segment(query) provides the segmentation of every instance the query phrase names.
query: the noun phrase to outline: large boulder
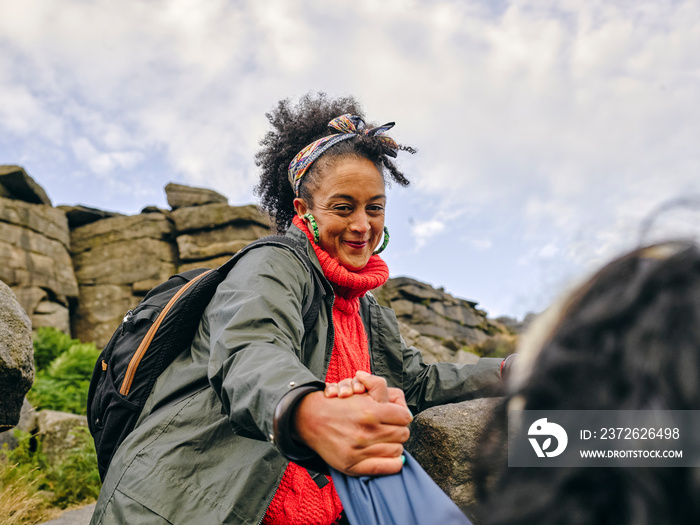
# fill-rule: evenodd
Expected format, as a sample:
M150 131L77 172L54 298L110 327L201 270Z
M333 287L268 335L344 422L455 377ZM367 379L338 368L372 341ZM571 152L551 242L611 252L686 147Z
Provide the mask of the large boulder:
M165 188L168 203L173 210L184 207L196 206L214 203L222 203L227 204L228 200L225 196L213 190L202 188L188 186L174 183L168 183Z
M500 398L482 398L469 401L430 408L417 415L410 427L411 435L405 446L433 479L460 508L474 521L478 518L474 482L475 463L481 435L491 418L492 411L500 401Z
M74 255L75 274L81 287L86 285L105 284L128 284L142 287L142 281L147 281L154 284L165 280L174 273L177 259L172 245L166 241L150 238L140 238L129 241L110 243L106 243L84 252Z
M65 296L56 296L51 294L44 289L37 286L29 286L27 287L17 287L13 290L20 304L26 312L32 312L31 317L33 329L41 327L54 327L68 334L70 333L70 306Z
M32 330L31 322L26 312L22 309L10 287L0 280L0 430L5 430L14 426L18 423L25 395L31 387L34 379L34 372Z
M78 443L78 439L74 433L76 428L81 427L87 427L87 420L86 416L50 410L43 410L37 413L37 423L38 437L42 443L42 451L46 456L49 463L54 464L64 458L67 452L74 448Z
M21 200L26 202L51 206L51 201L41 186L36 183L32 177L28 175L22 167L13 165L2 165L0 168L0 195L13 199Z

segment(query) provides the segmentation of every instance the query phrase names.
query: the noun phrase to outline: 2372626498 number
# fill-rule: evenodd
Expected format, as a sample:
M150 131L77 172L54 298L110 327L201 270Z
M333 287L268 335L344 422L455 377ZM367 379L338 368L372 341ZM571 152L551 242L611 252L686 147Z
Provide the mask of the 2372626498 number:
M615 440L613 439L635 440L672 439L676 440L680 438L680 430L677 428L642 428L604 427L600 429L600 439Z

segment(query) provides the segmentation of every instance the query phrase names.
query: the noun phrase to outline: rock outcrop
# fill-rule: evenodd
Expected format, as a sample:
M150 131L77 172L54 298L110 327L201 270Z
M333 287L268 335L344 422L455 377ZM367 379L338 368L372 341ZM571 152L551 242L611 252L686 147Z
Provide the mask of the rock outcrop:
M193 268L218 266L250 242L270 233L269 222L253 205L233 207L225 203L225 197L209 190L169 184L166 191L172 211L147 206L140 215L129 216L113 215L100 217L99 210L82 207L74 207L66 212L72 224L77 224L71 231L71 247L76 277L79 285L79 302L71 323L73 335L82 341L95 341L98 347L105 346L127 311L135 307L149 290L175 273Z
M0 280L0 431L13 427L18 423L25 396L34 381L34 370L32 336L32 329L30 319L20 305L11 289Z
M408 277L392 278L383 286L373 291L379 303L393 309L399 322L404 340L422 350L426 358L426 362L445 361L470 363L475 361L475 355L470 351L477 350L496 336L500 339L511 336L506 327L489 319L484 311L476 308L477 302L453 297L442 290Z
M203 188L199 188L173 183L168 183L165 188L168 204L174 210L184 207L189 207L215 203L228 204L228 199L223 195L213 190Z
M226 204L215 203L189 207L183 207L173 211L171 215L175 227L177 247L180 259L180 272L196 267L214 267L221 264L246 245L259 238L270 234L269 222L258 210L256 206L252 205L233 207Z
M478 355L469 351L458 348L451 342L446 343L450 346L443 345L435 338L423 335L408 324L399 321L399 327L401 335L407 345L416 347L420 350L426 363L445 362L451 362L473 364L479 359Z
M70 246L70 235L65 212L52 207L43 189L21 168L14 166L0 166L0 223L0 279L12 288L19 302L30 317L34 328L41 326L54 326L68 333L70 329L70 308L77 298L78 289L69 250Z
M30 203L51 206L52 204L49 198L41 186L36 183L32 177L30 177L22 167L13 165L2 165L0 168L0 197L11 199L24 201Z
M98 346L104 346L128 310L136 306L146 292L175 273L178 265L178 256L173 242L174 232L172 224L166 215L158 213L149 213L132 216L115 216L95 221L71 230L71 242L75 274L79 284L80 296L72 324L73 335L83 341L95 341Z
M56 207L65 213L68 220L69 228L72 229L103 219L111 217L123 216L123 214L102 210L81 205L70 206L68 205L61 205Z

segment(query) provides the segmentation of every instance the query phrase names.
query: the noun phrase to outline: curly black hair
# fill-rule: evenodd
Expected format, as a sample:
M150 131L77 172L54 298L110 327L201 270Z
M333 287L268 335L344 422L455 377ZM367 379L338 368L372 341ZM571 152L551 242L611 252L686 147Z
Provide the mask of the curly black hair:
M504 446L507 441L506 414L510 400L521 403L524 410L700 410L700 248L693 242L671 242L640 248L608 264L570 297L526 376L494 414L492 423L481 440L477 481L485 523L492 525L567 524L582 525L605 523L628 524L700 523L700 505L696 497L700 490L700 469L659 467L609 468L574 467L560 468L507 468Z
M301 150L313 141L333 133L327 124L334 118L347 113L364 117L363 109L353 96L330 99L323 93L304 95L296 105L288 99L281 100L273 110L265 114L272 128L260 141L261 149L255 156L255 163L262 171L259 183L254 190L260 198L260 205L270 216L274 222L277 233L285 233L295 214L293 203L295 196L288 179L288 168L291 161ZM305 200L309 206L313 206L313 192L317 186L319 174L337 159L347 157L361 157L370 160L383 175L389 173L391 180L402 186L408 186L409 182L388 156L385 144L376 138L362 134L351 140L342 141L325 151L312 165L303 178L299 190L299 196ZM415 153L416 149L406 146L400 146L401 150Z

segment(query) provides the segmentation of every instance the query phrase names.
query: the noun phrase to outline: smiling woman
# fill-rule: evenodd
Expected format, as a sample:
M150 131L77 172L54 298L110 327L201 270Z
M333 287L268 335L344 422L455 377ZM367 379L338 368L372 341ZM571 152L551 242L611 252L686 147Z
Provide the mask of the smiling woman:
M307 224L315 221L318 234L318 242L322 248L349 270L360 270L366 265L374 250L380 246L384 229L386 199L383 176L372 162L363 158L350 157L346 159L338 160L326 166L326 173L316 188L311 206L303 199L297 197L293 202L298 215L306 218Z
M263 139L256 160L262 171L257 191L276 227L291 243L261 246L244 254L219 286L204 314L193 344L160 376L135 428L114 454L92 523L193 523L320 524L344 523L343 504L328 473L328 466L349 477L400 473L405 460L403 448L413 414L431 406L495 393L501 378L502 359L482 359L475 365L425 364L418 350L404 346L393 311L378 305L369 291L386 283L390 272L378 253L386 247L389 236L384 224L387 179L405 186L408 182L392 161L399 151L415 151L399 145L386 134L394 125L368 126L355 99L329 100L323 95L303 98L296 106L284 100L267 116L273 128ZM326 384L345 384L359 376L365 381L354 384L354 396L326 391Z

